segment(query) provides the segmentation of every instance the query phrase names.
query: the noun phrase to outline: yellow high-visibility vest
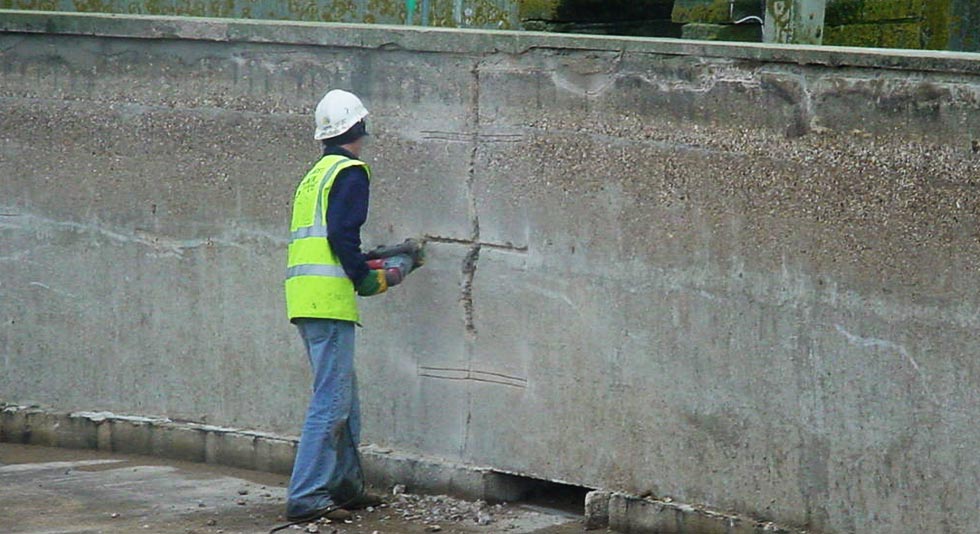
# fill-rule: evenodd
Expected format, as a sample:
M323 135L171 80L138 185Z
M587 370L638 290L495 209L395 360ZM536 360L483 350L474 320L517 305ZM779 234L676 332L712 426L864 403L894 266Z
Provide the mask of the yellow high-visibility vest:
M327 216L330 189L340 172L348 167L363 166L370 178L370 169L366 163L339 155L327 155L322 158L307 174L297 187L293 203L291 226L291 239L288 250L287 271L285 286L288 319L306 318L336 319L357 322L359 318L354 285L344 271L327 238Z

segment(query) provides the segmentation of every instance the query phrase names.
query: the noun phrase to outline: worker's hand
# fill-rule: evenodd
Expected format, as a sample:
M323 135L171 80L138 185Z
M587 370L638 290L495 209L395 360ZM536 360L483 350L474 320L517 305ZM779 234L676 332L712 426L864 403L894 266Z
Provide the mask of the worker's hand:
M370 269L384 270L388 287L393 287L400 284L408 274L414 270L414 262L412 257L406 254L401 254L390 257L370 260L366 263Z
M396 268L388 268L384 270L385 274L386 281L389 288L399 285L404 279L403 273L400 269Z
M389 286L385 271L381 269L372 269L356 288L358 295L366 297L380 294L386 292Z

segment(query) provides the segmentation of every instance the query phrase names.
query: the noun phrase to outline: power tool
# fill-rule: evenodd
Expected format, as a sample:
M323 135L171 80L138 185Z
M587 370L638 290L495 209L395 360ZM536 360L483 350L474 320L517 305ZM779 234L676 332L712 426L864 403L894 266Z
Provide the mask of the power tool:
M383 270L389 287L400 284L407 275L423 265L425 261L424 252L424 241L410 238L399 244L380 246L366 253L368 268L375 270Z

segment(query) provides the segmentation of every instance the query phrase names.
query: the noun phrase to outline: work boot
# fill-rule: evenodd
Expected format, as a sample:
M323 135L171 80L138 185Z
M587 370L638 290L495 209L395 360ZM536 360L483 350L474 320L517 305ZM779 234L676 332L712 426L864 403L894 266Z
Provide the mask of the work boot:
M350 510L357 510L364 509L368 507L376 507L384 503L384 500L378 495L365 491L353 499L344 503L343 508Z
M291 506L287 505L287 512L286 517L288 521L296 523L303 522L310 522L325 517L334 520L330 515L336 515L342 520L350 518L351 514L336 504L332 503L331 504L309 511L297 511ZM339 517L345 515L346 513L346 517Z

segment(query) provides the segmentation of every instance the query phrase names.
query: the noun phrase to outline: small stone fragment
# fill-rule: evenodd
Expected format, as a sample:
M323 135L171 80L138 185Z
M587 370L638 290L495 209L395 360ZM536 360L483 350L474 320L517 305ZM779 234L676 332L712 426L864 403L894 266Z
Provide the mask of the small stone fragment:
M214 519L209 519L206 524L209 526L213 526L216 525L216 520Z
M426 529L427 532L438 532L442 530L442 527L438 525L429 525Z
M110 517L112 518L116 518L120 517L120 514L116 513L112 513Z
M238 492L239 495L248 495L249 493L250 492L246 489L242 489L238 490Z
M236 504L241 505L243 506L247 504L245 500L243 499L238 499L236 502Z
M314 523L315 524L311 524L306 528L306 532L311 533L318 533L319 531L319 527Z
M393 487L392 492L392 494L396 496L404 494L406 491L406 486L402 484L397 484Z

